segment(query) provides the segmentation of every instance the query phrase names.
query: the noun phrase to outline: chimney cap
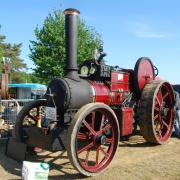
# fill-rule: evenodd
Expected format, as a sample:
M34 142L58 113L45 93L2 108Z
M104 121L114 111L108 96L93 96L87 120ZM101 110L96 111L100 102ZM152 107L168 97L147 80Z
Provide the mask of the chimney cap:
M67 8L69 9L65 9L64 12L65 15L70 14L79 15L80 13L80 11L76 9L72 8Z

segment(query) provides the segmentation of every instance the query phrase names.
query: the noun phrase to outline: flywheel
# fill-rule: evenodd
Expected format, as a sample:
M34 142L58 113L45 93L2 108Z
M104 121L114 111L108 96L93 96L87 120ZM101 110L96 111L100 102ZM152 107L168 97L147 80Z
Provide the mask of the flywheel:
M145 85L152 80L154 80L155 76L153 63L152 62L149 58L145 57L142 57L138 59L135 65L134 69L133 80L134 86L134 90L137 96L140 97L142 91Z

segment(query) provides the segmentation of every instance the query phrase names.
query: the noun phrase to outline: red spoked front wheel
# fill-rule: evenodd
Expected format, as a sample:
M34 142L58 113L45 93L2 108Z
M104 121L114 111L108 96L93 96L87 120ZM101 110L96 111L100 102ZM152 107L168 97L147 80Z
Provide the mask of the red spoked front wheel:
M110 107L104 104L100 103L91 103L84 106L78 111L73 120L68 131L68 148L67 146L68 155L73 166L82 174L86 176L94 176L102 172L109 164L112 160L115 154L117 147L119 139L119 127L118 122L116 116Z

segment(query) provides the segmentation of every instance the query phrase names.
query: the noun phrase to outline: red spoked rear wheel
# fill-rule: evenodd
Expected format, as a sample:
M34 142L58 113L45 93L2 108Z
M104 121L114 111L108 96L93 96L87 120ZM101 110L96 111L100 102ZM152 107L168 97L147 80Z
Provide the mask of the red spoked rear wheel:
M140 100L139 115L139 121L142 134L145 139L150 142L157 144L162 144L166 142L168 140L172 133L174 122L174 97L173 90L170 84L166 81L159 80L155 80L147 84L143 90L142 95Z
M119 128L117 119L114 113L110 107L104 104L100 103L91 103L82 107L76 114L68 131L68 145L67 152L68 150L68 155L73 166L82 174L86 176L94 176L102 172L109 164L112 160L115 154L117 147L119 139Z

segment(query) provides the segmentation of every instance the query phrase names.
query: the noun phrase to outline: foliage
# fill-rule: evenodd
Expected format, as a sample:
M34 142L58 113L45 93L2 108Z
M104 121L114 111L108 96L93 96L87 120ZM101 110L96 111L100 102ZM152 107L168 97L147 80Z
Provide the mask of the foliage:
M0 74L3 70L3 58L2 60L3 56L3 52L1 46L0 48Z
M38 78L34 72L32 73L25 73L24 75L26 78L26 82L31 83L41 83L42 82L41 79Z
M20 57L21 49L22 45L21 43L17 44L13 44L7 43L4 42L6 38L5 36L1 35L0 36L0 58L1 62L0 69L2 74L3 68L3 63L2 57L3 57L9 60L8 62L9 66L9 69L10 81L16 83L25 82L25 77L23 71L25 68L26 70L26 65Z
M58 10L49 15L44 21L43 28L36 27L35 31L36 41L30 41L31 45L30 46L30 57L34 63L36 67L34 69L36 75L42 83L46 83L50 80L55 76L63 76L65 67L65 47L64 16L62 11ZM78 29L78 64L82 62L86 59L92 59L92 51L97 48L98 50L102 44L102 40L100 35L92 28L86 25L86 23L80 18Z

